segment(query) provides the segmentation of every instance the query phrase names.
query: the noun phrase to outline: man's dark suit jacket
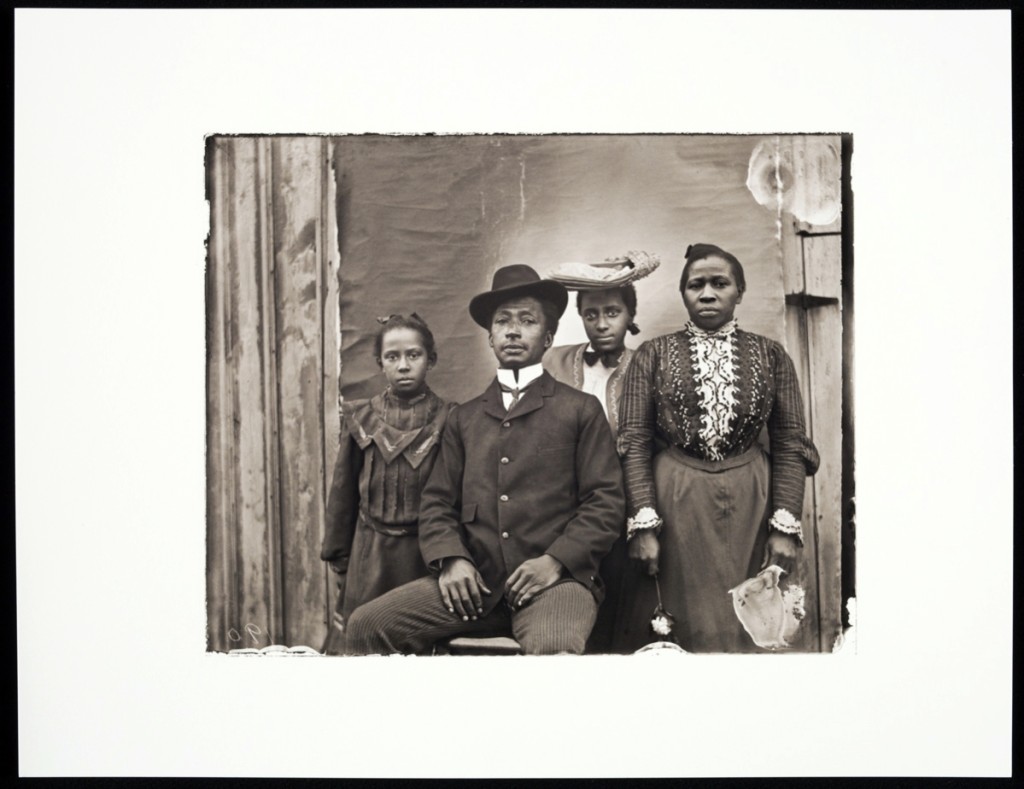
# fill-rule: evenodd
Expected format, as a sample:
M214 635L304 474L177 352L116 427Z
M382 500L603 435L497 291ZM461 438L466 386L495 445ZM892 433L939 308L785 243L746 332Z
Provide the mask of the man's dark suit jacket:
M600 603L604 593L597 567L624 527L625 509L622 472L608 423L598 399L557 382L547 372L525 389L520 401L507 413L496 378L482 395L452 409L435 466L421 497L419 528L420 549L427 565L436 571L445 557L465 557L475 564L490 592L483 611L488 614L501 599L506 578L524 561L546 553L559 560L573 578L587 586Z

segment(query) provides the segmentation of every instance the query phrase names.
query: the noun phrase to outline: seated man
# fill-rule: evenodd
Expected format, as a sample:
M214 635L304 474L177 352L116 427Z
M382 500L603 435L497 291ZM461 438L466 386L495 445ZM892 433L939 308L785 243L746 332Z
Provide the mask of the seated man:
M540 365L569 298L562 284L542 280L531 267L516 264L496 271L491 290L472 298L469 310L476 323L489 330L489 342L499 363L497 377L482 395L455 408L448 419L437 461L420 499L419 538L423 559L436 575L410 582L358 608L350 618L346 646L348 654L425 653L438 641L458 635L513 635L527 654L583 653L604 590L597 569L624 524L624 497L621 471L608 423L598 399L555 381Z

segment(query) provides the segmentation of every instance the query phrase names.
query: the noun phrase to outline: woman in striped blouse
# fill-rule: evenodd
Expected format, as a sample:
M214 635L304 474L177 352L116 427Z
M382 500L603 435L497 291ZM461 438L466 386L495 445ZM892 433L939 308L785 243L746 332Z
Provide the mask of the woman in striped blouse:
M742 266L734 256L714 245L699 243L688 248L679 287L690 320L680 331L647 341L636 351L624 382L618 439L626 479L628 552L634 567L627 575L617 640L619 648L632 649L666 637L664 626L652 629L652 612L659 603L675 618L672 635L685 650L696 652L732 652L757 650L735 616L729 590L772 563L792 573L802 544L801 518L806 476L818 470L818 453L805 432L802 401L792 360L778 342L739 329L733 314L746 288ZM770 440L770 456L757 441L765 426Z

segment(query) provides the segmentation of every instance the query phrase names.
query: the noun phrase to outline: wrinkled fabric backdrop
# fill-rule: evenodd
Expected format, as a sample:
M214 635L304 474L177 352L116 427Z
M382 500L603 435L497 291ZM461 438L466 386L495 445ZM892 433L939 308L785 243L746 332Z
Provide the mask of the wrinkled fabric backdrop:
M686 246L698 242L714 243L735 254L744 266L748 290L736 312L741 326L785 343L781 253L776 213L757 204L746 185L750 155L765 136L556 135L544 136L494 135L446 137L365 135L334 138L341 282L341 394L344 399L368 397L386 385L372 356L378 316L415 310L429 323L437 341L439 361L427 380L440 396L462 402L480 393L494 375L495 362L484 332L468 315L470 297L489 288L494 271L502 265L528 263L543 276L561 262L594 263L636 248L661 256L661 268L637 283L639 336L627 335L627 344L636 348L643 340L678 329L688 319L677 288ZM586 339L572 293L554 344L580 343Z

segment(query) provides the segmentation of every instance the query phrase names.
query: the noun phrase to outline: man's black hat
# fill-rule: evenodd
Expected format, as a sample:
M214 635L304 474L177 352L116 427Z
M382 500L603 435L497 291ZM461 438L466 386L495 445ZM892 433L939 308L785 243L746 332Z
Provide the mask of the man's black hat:
M543 280L531 266L517 264L499 268L493 276L491 290L477 295L470 301L469 310L475 322L486 329L490 329L494 312L500 304L516 297L531 296L541 300L548 301L556 306L560 318L564 312L568 302L568 292L562 284L549 280Z

